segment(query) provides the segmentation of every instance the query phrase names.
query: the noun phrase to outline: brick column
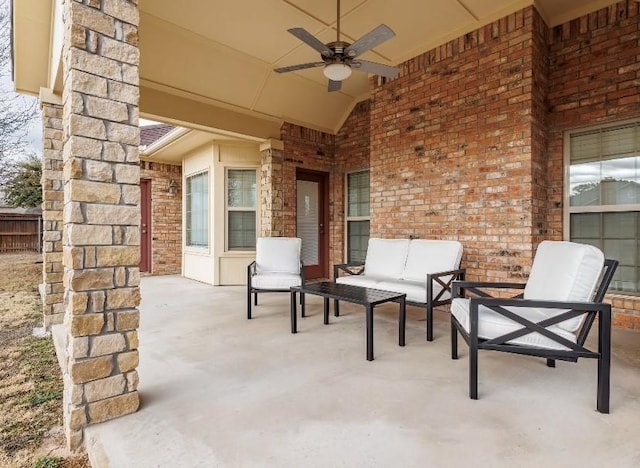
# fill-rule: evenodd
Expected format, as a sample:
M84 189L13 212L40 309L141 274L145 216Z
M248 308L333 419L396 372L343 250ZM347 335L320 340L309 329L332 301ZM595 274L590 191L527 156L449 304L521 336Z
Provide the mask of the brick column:
M283 182L284 146L282 142L278 140L270 140L260 145L261 159L261 180L260 195L261 220L260 235L264 237L274 237L284 235L284 205Z
M82 440L82 429L89 424L97 423L137 411L139 404L137 388L139 301L140 188L138 107L139 89L137 30L139 15L137 0L89 0L81 1L65 0L64 9L65 34L63 47L64 87L63 97L64 159L64 239L63 254L68 363L64 376L64 422L69 448L77 448Z
M62 105L45 102L41 96L43 131L43 167L41 183L42 184L43 236L42 248L43 254L43 323L47 329L56 324L62 323L64 315L63 292L62 240L63 218L63 185L62 142L63 138L62 125Z

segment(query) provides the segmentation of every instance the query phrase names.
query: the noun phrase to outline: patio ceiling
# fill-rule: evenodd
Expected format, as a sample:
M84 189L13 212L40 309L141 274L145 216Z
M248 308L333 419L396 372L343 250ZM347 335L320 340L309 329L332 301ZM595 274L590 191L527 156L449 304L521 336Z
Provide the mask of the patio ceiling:
M196 123L216 128L263 137L278 137L275 133L283 119L332 133L338 130L355 104L369 96L368 76L363 73L355 73L345 81L341 92L327 93L325 77L319 68L284 74L274 73L272 68L318 60L318 53L286 32L288 28L303 27L326 43L335 39L336 15L336 0L191 0L187 3L173 0L140 0L141 111L152 116ZM548 24L553 26L615 2L610 0L405 0L396 3L385 0L342 0L341 25L343 39L352 42L381 23L385 23L395 31L397 36L362 56L366 59L395 65L505 15L534 3ZM56 33L49 34L43 26L55 15L57 1L23 0L14 2L15 74L17 89L37 94L41 86L60 92L59 58L53 58L45 68L41 51L57 51Z

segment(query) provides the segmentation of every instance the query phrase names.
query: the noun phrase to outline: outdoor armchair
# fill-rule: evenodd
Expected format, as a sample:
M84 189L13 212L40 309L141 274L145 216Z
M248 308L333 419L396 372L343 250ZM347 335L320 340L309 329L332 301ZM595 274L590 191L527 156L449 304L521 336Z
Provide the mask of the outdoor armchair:
M527 284L476 282L454 282L451 310L451 359L458 359L457 337L459 332L469 346L469 395L471 399L478 399L478 351L482 349L508 352L545 358L549 367L555 367L555 360L576 362L580 358L592 358L598 360L597 399L597 411L609 413L610 370L611 305L602 303L618 263L614 260L605 260L601 251L593 246L567 242L545 241L538 247ZM596 316L598 317L598 337L597 350L588 349L584 344ZM500 290L509 289L522 290L512 298L494 298L487 293L486 289Z
M284 292L289 293L292 286L299 286L304 284L303 266L301 260L301 238L275 237L262 237L257 239L256 250L256 260L247 266L247 318L252 319L252 293L253 297L253 303L257 306L259 293L274 292Z

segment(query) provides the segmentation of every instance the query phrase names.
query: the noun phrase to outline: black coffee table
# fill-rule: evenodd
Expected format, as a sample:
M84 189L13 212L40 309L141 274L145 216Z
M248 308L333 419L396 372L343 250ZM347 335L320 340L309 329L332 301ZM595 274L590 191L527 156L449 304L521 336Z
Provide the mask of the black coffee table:
M406 300L406 294L367 288L330 282L320 282L291 287L291 333L297 333L297 293L302 295L309 294L324 297L324 325L329 324L329 300L334 299L335 316L339 316L338 301L343 301L358 304L365 306L366 312L366 357L368 361L373 361L373 310L375 306L387 302L399 302L399 346L405 346ZM302 317L305 317L305 301L302 301Z

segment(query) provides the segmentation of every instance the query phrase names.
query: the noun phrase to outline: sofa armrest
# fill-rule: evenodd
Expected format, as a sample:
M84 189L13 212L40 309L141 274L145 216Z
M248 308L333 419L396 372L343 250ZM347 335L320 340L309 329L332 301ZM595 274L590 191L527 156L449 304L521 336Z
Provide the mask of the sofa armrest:
M439 302L443 302L450 303L451 298L447 299L442 299L446 292L452 293L452 284L457 280L464 280L466 272L466 269L462 268L463 269L457 269L434 273L427 274L426 278L427 300L428 303ZM433 293L434 289L434 285L439 285L441 289L438 294L434 297Z
M521 290L525 288L526 284L522 283L492 282L480 282L458 281L454 281L452 285L452 298L465 297L465 291L472 292L475 296L489 298L493 297L482 289L512 289ZM522 297L522 293L521 293L513 297L514 300Z
M339 277L339 272L341 271L348 275L361 275L364 271L364 262L348 262L350 263L338 264L334 265L334 280Z
M256 261L252 261L247 267L247 273L248 277L254 276L256 273Z

